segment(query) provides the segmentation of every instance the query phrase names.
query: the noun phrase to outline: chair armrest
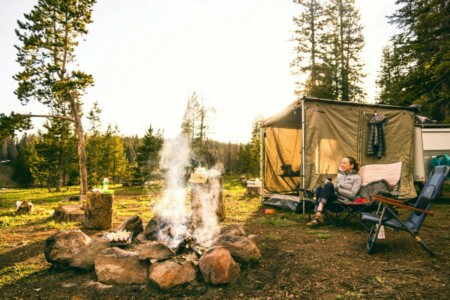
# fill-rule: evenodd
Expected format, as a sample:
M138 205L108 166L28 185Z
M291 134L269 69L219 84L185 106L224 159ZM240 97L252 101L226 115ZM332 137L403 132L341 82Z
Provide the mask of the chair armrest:
M389 191L391 192L385 191L380 191L376 194L391 198L397 199L399 195L399 192L397 191Z
M407 209L405 210L413 211L426 214L429 215L434 216L434 213L424 210L420 209L404 204L402 201L384 197L379 195L373 194L371 194L371 195L375 201L381 202L390 205L400 208Z

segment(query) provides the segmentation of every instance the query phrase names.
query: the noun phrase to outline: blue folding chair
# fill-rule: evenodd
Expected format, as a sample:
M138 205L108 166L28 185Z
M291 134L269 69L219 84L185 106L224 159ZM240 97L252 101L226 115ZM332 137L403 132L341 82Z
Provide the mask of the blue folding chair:
M434 168L430 176L414 204L410 206L401 201L378 195L371 195L375 200L380 202L378 210L376 214L366 213L362 213L362 220L369 222L373 224L371 228L367 242L367 249L369 254L373 254L376 249L378 235L382 226L396 230L408 231L412 237L433 257L434 254L418 235L418 233L427 215L434 215L430 210L435 200L440 193L444 183L445 179L449 172L450 166L442 165ZM407 220L403 222L396 213L396 208L405 209L411 211Z

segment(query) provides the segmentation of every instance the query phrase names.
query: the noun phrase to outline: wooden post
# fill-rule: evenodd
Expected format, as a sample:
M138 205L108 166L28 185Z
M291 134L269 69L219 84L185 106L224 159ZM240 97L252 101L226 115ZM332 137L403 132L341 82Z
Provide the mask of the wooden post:
M95 193L87 193L85 211L85 215L84 224L85 228L92 229L108 229L112 227L113 201L113 193Z

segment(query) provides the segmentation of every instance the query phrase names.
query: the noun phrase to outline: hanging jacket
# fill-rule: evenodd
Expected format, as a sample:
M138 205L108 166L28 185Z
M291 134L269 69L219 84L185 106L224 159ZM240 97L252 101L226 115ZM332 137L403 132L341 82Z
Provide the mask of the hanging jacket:
M375 155L379 158L386 155L386 147L384 127L385 123L387 120L384 115L378 115L376 114L369 119L369 137L368 142L367 155L371 156Z

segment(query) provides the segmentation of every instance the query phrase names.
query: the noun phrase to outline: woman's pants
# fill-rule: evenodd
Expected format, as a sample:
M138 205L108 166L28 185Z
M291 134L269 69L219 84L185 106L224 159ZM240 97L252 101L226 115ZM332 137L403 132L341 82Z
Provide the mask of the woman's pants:
M337 196L334 189L334 185L330 182L328 182L322 187L318 187L316 190L316 205L315 210L316 212L320 201L321 202L325 205L324 206L323 210L325 210L328 204L336 200Z

